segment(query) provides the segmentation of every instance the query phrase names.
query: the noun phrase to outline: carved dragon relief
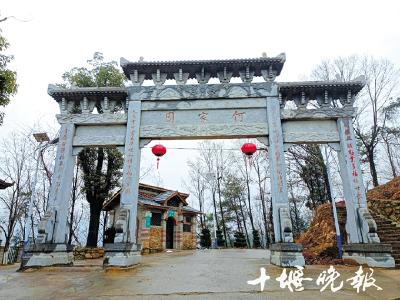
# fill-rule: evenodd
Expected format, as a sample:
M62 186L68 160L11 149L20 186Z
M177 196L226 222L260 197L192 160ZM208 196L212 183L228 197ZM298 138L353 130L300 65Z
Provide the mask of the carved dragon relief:
M166 99L177 100L182 99L229 98L258 97L277 96L273 92L273 83L244 83L236 84L223 83L219 84L207 84L187 85L165 86L154 86L138 87L136 86L130 87L130 100L153 100Z

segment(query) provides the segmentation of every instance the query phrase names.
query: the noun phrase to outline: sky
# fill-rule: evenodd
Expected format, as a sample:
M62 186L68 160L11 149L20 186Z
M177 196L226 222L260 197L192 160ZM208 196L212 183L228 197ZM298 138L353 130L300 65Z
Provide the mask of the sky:
M254 1L216 0L188 1L117 1L41 1L3 0L0 9L0 17L15 16L0 24L2 33L10 43L8 53L13 54L15 58L9 67L18 73L19 92L5 109L6 116L4 124L0 128L0 139L14 130L40 123L44 127L49 126L58 127L55 116L58 112L58 105L47 93L47 84L60 82L63 73L75 66L81 66L97 51L102 52L107 60L119 60L121 56L133 62L143 56L146 61L159 60L206 59L260 57L264 51L270 57L285 52L287 60L278 81L307 80L313 67L324 59L355 54L385 57L400 67L400 30L399 21L400 1L341 1ZM182 181L186 176L186 160L196 154L192 151L171 149L162 160L158 175L165 187L183 190ZM181 141L164 141L166 147L193 147L193 142ZM142 154L144 163L156 163L149 149L143 149Z

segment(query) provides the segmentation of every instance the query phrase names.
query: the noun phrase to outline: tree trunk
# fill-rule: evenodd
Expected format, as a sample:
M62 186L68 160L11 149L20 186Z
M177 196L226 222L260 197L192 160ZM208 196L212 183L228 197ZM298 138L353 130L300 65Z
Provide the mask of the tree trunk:
M243 207L241 202L242 202L241 198L237 199L239 200L239 205L242 216L243 223L245 231L247 243L248 243L248 247L250 248L250 243L247 229L246 220L244 214Z
M237 226L238 231L243 232L243 231L240 220L239 215L236 204L234 199L232 200L231 198L230 203L231 201L231 205L235 213L236 218Z
M270 204L269 215L269 221L271 226L269 227L271 228L270 233L271 234L270 237L271 243L272 245L275 241L275 233L273 223L273 212L272 197L270 197L271 205Z
M218 219L217 213L216 198L216 191L214 190L212 190L212 194L214 209L215 219L216 225L218 232L220 229Z
M99 229L100 221L101 210L102 206L98 204L100 201L96 202L91 202L90 205L90 215L89 228L87 240L86 247L97 247Z
M397 177L397 173L395 165L393 159L393 155L391 150L389 141L387 139L383 138L385 144L388 157L391 168L391 170L393 178Z
M260 198L262 205L262 209L264 225L266 244L265 244L267 249L269 249L270 240L269 239L269 228L267 220L267 215L266 211L265 198L263 195L263 191L261 185L260 188Z
M71 244L72 240L73 232L73 228L74 212L76 200L77 186L78 175L79 167L78 162L76 165L76 171L73 183L72 192L72 199L70 216L69 225L69 235L68 244Z
M221 216L221 218L223 230L225 242L225 246L227 246L227 238L225 222L223 209L221 200L221 196L220 183L219 181L220 177L218 177L218 188L219 204Z
M247 194L249 209L249 215L252 228L252 231L256 230L255 229L253 219L251 205L251 199L249 183L249 178L247 166L246 162L245 160L246 168L246 178Z
M375 187L379 186L378 178L377 175L376 166L374 158L374 150L372 147L367 149L367 153L370 169L370 170L374 188ZM360 175L361 177L361 174Z

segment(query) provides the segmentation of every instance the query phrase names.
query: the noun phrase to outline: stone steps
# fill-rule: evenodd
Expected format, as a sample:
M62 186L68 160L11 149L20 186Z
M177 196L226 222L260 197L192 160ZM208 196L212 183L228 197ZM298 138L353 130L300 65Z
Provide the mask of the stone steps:
M395 261L396 267L400 267L400 228L398 227L390 221L384 219L379 215L371 211L371 215L372 215L377 225L377 232L379 236L382 243L391 244L392 248L392 255Z
M373 207L370 207L370 212L375 221L377 225L377 232L380 239L382 243L388 244L392 245L392 255L395 260L395 264L398 269L400 266L400 227L398 227L391 221L385 218L381 215L381 211L375 212ZM346 207L337 207L337 212L339 224L345 224L346 220Z

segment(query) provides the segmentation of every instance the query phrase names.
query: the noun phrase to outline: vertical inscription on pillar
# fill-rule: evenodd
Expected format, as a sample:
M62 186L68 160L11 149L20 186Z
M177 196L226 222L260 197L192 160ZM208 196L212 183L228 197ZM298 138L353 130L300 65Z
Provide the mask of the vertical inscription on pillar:
M359 207L366 207L366 199L362 180L358 154L352 124L350 119L340 119L339 121L341 124L342 135L343 137L341 142L343 143L342 148L343 153L346 158L346 165L348 169L349 178L351 178L355 199Z
M282 130L280 114L280 107L278 97L274 98L268 98L267 103L267 116L269 131L269 155L270 169L271 191L273 214L273 221L275 236L275 242L293 242L291 234L292 230L290 220L288 217L288 200L286 184L285 163Z
M58 168L56 175L56 179L54 183L55 187L55 188L54 192L56 196L60 189L61 183L62 177L61 179L61 174L64 168L65 151L66 143L67 143L68 131L69 128L65 126L62 130L60 137L59 143L59 149L58 158L57 162Z
M136 220L137 212L138 192L140 165L140 148L139 131L140 127L141 105L141 101L129 101L127 127L125 142L125 154L123 172L121 200L121 211L117 223L120 233L116 235L115 242L129 242L136 243Z
M134 148L135 138L135 134L134 130L135 128L135 124L136 112L132 110L133 111L129 111L128 118L127 134L126 139L124 167L123 180L122 194L131 194L132 192L133 166L134 154L135 150Z
M51 212L56 220L56 225L48 233L46 230L47 239L50 240L54 239L55 242L60 243L66 243L65 239L67 224L66 225L68 211L70 191L72 184L72 180L75 160L72 155L72 142L75 128L74 124L62 124L60 132L60 138L58 146L55 165L54 180L51 186L49 201L49 212ZM54 230L54 237L52 235Z

